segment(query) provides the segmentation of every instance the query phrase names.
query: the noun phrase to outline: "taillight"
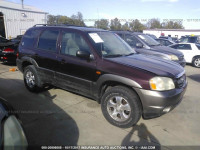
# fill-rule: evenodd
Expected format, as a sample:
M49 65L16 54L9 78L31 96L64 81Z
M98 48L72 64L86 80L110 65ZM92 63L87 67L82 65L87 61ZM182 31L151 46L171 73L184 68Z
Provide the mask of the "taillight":
M16 56L18 59L19 56L19 52L17 52Z
M14 50L10 48L7 48L3 50L2 53L14 53Z

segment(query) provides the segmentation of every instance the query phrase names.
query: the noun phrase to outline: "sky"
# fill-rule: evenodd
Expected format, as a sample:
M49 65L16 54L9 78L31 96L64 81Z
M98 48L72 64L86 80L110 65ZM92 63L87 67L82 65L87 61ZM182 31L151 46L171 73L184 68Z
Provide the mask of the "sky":
M108 19L110 20L116 17L121 20L122 24L126 21L130 21L135 19L139 19L144 25L149 19L153 18L157 18L161 21L167 21L171 20L175 21L183 21L183 26L184 24L185 29L200 29L200 0L24 0L24 5L31 5L36 7L50 14L55 15L63 15L70 16L79 12L83 13L84 22L88 25L94 25L94 21L100 19ZM12 2L21 3L21 0L6 0Z

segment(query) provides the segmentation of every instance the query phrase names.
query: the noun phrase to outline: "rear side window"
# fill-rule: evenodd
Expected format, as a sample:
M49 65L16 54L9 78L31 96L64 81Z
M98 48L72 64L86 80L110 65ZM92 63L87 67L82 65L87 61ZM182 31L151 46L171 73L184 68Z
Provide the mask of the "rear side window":
M169 46L172 48L177 49L178 45L177 43L176 45Z
M36 40L40 33L40 30L34 29L36 30L28 30L23 37L22 42L21 43L22 47L28 48L32 48L34 45L35 40Z
M178 44L178 45L177 49L186 50L191 50L192 49L190 44Z
M52 51L52 52L56 51L56 46L57 40L59 33L59 31L51 30L45 30L40 36L38 44L38 48L44 50Z

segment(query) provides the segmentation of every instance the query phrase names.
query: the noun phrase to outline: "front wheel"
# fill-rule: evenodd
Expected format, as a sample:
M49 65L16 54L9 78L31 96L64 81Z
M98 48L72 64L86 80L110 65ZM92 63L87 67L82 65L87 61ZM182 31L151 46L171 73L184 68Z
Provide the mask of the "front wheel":
M114 125L122 128L126 128L130 127L134 125L138 122L141 117L142 108L141 105L139 98L136 93L132 90L126 87L120 86L116 86L107 90L104 94L101 99L101 106L104 117L108 120L107 121Z
M200 68L200 57L196 57L194 58L192 63L194 67Z

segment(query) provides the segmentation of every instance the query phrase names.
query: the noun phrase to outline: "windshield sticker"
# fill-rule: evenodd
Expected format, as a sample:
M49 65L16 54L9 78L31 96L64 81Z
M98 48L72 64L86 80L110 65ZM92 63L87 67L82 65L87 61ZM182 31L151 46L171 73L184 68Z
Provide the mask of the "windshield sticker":
M89 33L89 35L93 40L95 43L103 43L104 42L101 38L97 33Z
M145 39L142 35L138 35L141 39L145 40Z

